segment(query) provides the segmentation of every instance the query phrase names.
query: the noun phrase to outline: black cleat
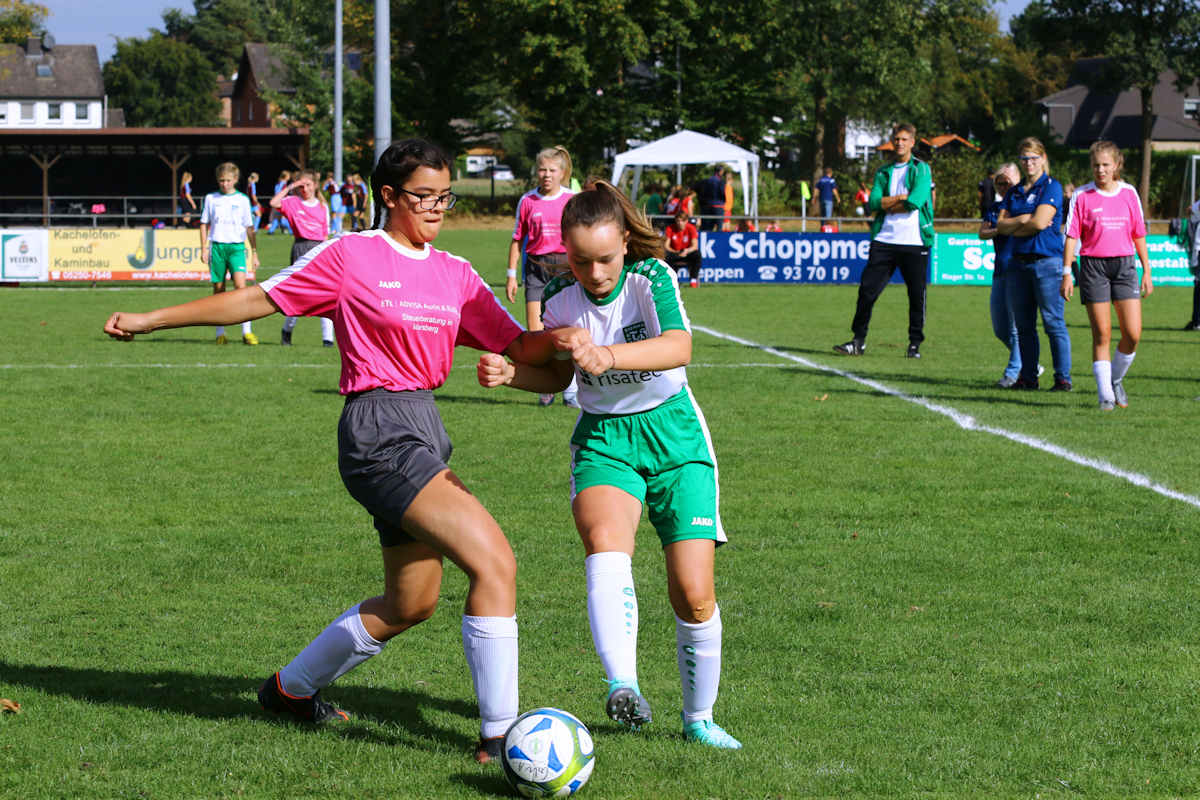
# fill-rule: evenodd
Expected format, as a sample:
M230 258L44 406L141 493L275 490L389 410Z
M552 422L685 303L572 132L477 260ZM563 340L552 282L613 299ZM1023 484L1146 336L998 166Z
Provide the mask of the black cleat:
M504 736L498 736L484 739L482 737L476 747L474 756L476 761L481 764L486 764L491 762L500 760L503 752Z
M296 697L288 694L282 689L278 671L264 682L258 692L259 701L264 710L277 714L289 714L299 720L315 724L320 724L331 721L336 722L350 720L347 713L320 699L320 691L308 697Z
M292 346L292 332L288 330L284 329L281 332L281 346Z
M843 344L834 346L833 350L839 354L851 356L860 356L864 354L865 350L865 343L855 339L853 339Z
M915 343L910 343L905 354L906 358L918 359L922 356L919 351L919 345Z

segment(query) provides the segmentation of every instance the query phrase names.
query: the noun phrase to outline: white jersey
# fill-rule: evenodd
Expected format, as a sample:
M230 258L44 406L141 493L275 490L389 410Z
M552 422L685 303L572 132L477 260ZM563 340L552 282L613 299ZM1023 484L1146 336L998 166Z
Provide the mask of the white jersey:
M665 330L682 330L690 333L690 323L682 304L674 271L659 259L648 259L623 268L621 282L605 299L595 299L570 276L558 276L546 286L542 306L542 319L546 328L572 326L587 329L596 345L607 345L638 341L660 336ZM597 414L627 414L653 409L680 392L687 384L685 367L660 371L611 370L597 377L576 368L578 399L584 411Z
M245 194L238 192L227 194L212 192L205 196L200 223L210 225L209 238L211 242L222 243L238 243L246 240L246 229L254 226L250 200Z

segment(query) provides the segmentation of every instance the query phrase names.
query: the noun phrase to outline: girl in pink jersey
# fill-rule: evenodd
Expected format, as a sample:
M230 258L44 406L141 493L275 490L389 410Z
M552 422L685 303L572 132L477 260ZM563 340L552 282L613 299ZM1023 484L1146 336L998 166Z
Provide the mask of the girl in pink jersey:
M1086 308L1092 331L1093 371L1096 380L1100 410L1112 410L1114 406L1127 407L1128 401L1123 380L1135 356L1142 329L1140 297L1149 295L1153 289L1142 208L1135 188L1119 179L1124 158L1116 145L1108 141L1097 141L1090 149L1094 180L1076 190L1071 200L1067 222L1061 295L1069 301L1073 292L1071 266L1078 248L1080 256L1079 283L1081 299ZM1110 356L1111 328L1109 302L1116 308L1122 336L1115 352ZM1139 260L1143 271L1139 288L1136 267Z
M277 313L333 316L343 362L340 389L347 399L339 425L339 470L350 493L372 514L380 540L385 574L383 592L344 611L291 662L261 684L258 698L265 709L315 723L348 718L346 713L321 699L319 690L382 649L389 639L429 618L437 606L445 557L460 567L470 579L461 634L482 718L476 759L483 763L499 757L502 735L518 714L514 555L499 525L446 464L451 447L430 393L446 379L457 343L506 355L521 363L546 363L554 351L554 335L524 332L467 262L429 246L456 197L450 190L450 159L438 146L412 138L392 144L381 157L372 178L377 228L327 242L262 284L147 313L113 313L103 330L121 341L162 328L233 323Z
M566 148L557 146L539 151L536 159L538 187L522 196L518 202L515 225L509 253L505 295L511 304L515 299L518 286L517 267L522 264L522 280L525 286L527 326L530 331L542 330L541 301L546 284L565 263L565 250L561 235L561 217L564 206L574 193L563 187L571 180L572 162ZM573 387L569 387L564 393L564 403L577 407ZM554 394L541 394L538 399L542 405L551 405L554 399Z
M327 239L329 234L329 209L316 186L319 175L316 171L305 169L293 173L294 180L280 188L270 201L271 208L279 211L291 226L294 238L290 262L294 264L306 253ZM292 346L292 334L297 322L297 316L286 316L281 332L281 346ZM321 321L323 347L334 347L334 333L332 320L322 316Z

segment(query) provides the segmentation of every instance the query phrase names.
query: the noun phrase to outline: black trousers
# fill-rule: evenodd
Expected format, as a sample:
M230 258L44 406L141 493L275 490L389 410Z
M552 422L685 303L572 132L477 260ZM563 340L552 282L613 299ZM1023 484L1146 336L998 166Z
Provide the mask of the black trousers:
M1193 303L1191 323L1195 325L1200 325L1200 274L1195 279L1195 283L1193 293Z
M923 330L925 315L927 272L930 248L917 245L897 245L871 241L867 264L862 274L858 295L856 311L852 323L852 332L856 340L865 341L874 304L887 285L895 270L899 269L907 288L909 303L909 324L908 335L910 343L919 344L924 340Z
M675 253L668 253L666 260L668 265L673 269L677 271L682 267L687 267L689 279L697 279L701 265L701 258L700 251L697 249L685 256L681 256Z

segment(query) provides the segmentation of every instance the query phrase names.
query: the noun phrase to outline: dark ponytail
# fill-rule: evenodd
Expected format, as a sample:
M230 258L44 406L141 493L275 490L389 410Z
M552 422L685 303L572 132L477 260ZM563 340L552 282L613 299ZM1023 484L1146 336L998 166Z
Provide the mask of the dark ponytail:
M422 139L412 138L392 143L381 155L370 178L370 182L374 206L373 228L380 228L384 207L381 188L386 185L392 187L394 193L398 195L402 186L416 169L423 166L436 170L449 169L451 162L449 157L443 149L437 145Z

